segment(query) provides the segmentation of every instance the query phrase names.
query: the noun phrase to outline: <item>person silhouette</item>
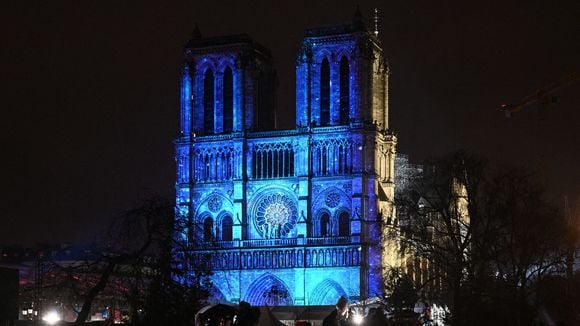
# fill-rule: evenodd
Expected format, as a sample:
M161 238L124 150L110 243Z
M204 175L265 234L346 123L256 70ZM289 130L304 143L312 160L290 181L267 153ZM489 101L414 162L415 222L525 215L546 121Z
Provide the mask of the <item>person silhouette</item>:
M324 318L322 326L340 326L344 325L346 320L348 316L348 301L345 297L341 296L338 301L334 309L328 316Z

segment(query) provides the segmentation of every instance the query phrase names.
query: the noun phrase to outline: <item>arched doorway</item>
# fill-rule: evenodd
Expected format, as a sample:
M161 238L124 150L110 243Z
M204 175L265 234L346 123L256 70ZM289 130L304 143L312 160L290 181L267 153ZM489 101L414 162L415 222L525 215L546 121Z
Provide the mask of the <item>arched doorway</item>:
M341 296L348 298L346 293L340 284L333 280L329 279L325 279L325 280L318 284L311 293L311 295L308 301L310 305L334 305L338 300Z
M271 274L266 273L254 281L249 287L244 300L255 306L284 306L293 305L293 300L291 296L291 293L282 280Z

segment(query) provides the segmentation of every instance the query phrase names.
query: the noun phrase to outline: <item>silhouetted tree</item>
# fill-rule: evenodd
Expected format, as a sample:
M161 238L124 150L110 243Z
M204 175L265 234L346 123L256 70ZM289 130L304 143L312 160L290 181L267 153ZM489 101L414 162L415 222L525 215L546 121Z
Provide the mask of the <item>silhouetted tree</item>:
M472 221L478 218L477 206L486 164L483 160L464 152L456 152L445 158L426 162L422 173L409 180L407 189L397 194L395 200L400 219L399 226L400 233L395 235L401 237L403 253L428 260L432 266L430 279L442 279L446 290L443 294L450 305L452 314L456 320L461 320L464 316L467 292L465 286L469 281L473 267L473 241L474 225Z
M174 220L172 236L166 238L161 244L161 253L159 257L158 271L152 279L144 304L145 315L143 321L143 325L194 325L196 312L204 305L210 294L211 284L208 276L211 275L211 268L210 255L201 256L195 265L190 249L196 239L187 238L185 241L180 235L186 233L191 227L190 223L186 216L178 216Z
M419 298L418 294L413 281L408 275L403 273L400 269L394 268L389 271L387 279L385 283L386 285L386 289L389 294L385 299L389 307L394 308L395 314L401 313L405 309L412 310Z
M51 297L58 297L60 302L69 302L77 312L76 325L83 325L90 315L94 302L122 302L129 307L130 322L134 324L159 325L163 324L182 325L193 324L193 317L207 297L210 284L207 277L210 273L210 264L183 264L183 261L192 261L188 257L190 244L178 241L176 235L185 232L188 226L184 219L176 218L173 203L158 196L145 200L141 206L121 213L110 226L106 234L79 259L65 262L43 260L42 265L46 266L42 284L44 292L53 291Z
M537 309L537 293L534 286L546 276L563 273L565 269L567 226L563 217L552 204L546 201L543 188L534 180L533 175L522 168L503 168L492 175L485 188L485 201L482 206L483 223L488 225L481 237L493 237L493 241L481 241L478 252L484 252L490 259L489 273L480 275L480 283L484 284L491 279L496 285L480 292L483 296L489 296L493 302L501 302L510 307L509 317L515 324L526 325L531 323ZM504 290L493 292L488 290L499 287ZM493 278L483 277L492 274Z
M529 324L536 313L537 307L533 301L538 298L533 285L547 275L563 273L566 249L563 239L567 239L566 223L562 217L544 197L544 190L525 169L503 167L491 170L484 160L464 152L456 152L442 159L425 162L422 173L415 176L404 191L397 194L396 203L399 214L399 232L393 234L401 238L403 254L416 256L429 262L428 281L443 280L441 296L450 306L453 324L485 324L487 318L492 318L494 323L511 321L518 325Z
M124 295L131 307L131 313L133 320L137 319L138 307L140 303L138 292L147 286L144 282L148 281L146 276L154 275L157 271L157 266L150 264L158 255L162 254L163 248L162 244L173 235L173 208L170 202L160 197L152 197L144 202L142 206L128 211L115 220L104 240L106 244L102 249L102 254L97 261L92 262L94 268L85 272L98 275L94 283L90 284L87 291L83 295L83 303L74 325L83 325L90 313L92 303L99 294L106 288L111 278L116 276L133 279ZM152 259L144 259L148 256Z

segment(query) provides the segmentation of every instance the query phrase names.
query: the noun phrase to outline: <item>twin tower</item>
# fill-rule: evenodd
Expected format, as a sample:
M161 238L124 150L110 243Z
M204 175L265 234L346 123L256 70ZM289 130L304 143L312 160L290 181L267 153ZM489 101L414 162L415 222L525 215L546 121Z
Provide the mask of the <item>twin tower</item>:
M176 216L186 220L188 228L177 237L187 247L183 264L194 269L204 265L212 270L213 301L230 302L246 301L254 305L333 305L341 295L353 301L379 295L383 292L383 276L385 268L399 265L395 246L388 243L384 236L393 218L395 136L388 130L388 67L377 35L366 28L358 14L349 24L307 30L296 60L296 127L288 130L274 130L276 115L276 78L269 51L245 35L205 38L196 35L186 46L181 89L181 131L175 140L177 168L176 185Z

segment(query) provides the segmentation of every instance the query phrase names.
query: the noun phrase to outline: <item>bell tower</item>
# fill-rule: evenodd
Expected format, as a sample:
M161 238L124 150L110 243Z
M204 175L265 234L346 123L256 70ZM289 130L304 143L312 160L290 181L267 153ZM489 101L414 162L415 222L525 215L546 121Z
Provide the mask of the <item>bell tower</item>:
M271 65L270 51L254 41L247 35L243 34L221 37L203 38L197 31L185 47L185 61L182 68L181 129L182 134L193 133L200 136L225 134L249 130L268 130L274 126L276 93L275 88L276 74Z
M376 33L368 31L358 11L351 24L307 30L296 61L296 126L323 126L346 125L366 122L375 124L379 130L388 130L388 65L384 57L381 43Z
M397 264L395 249L384 241L387 231L385 225L393 219L394 179L394 165L396 138L389 129L388 108L388 84L389 70L377 29L369 31L363 21L358 8L350 24L310 29L306 33L296 60L296 128L308 127L310 131L311 153L310 185L313 193L331 184L352 189L348 205L351 209L349 219L351 239L361 242L360 297L367 297L382 291L382 268ZM319 213L324 210L315 201L311 205L311 224L313 229L320 229L327 225L325 213ZM335 232L331 215L328 223L330 231L320 230L317 235ZM337 220L334 225L344 225L343 221Z
M188 216L196 225L183 237L191 239L203 239L203 231L213 236L207 238L241 239L243 212L245 208L245 192L243 183L246 165L243 159L247 155L244 151L246 141L244 137L250 132L268 130L274 127L276 89L276 74L271 65L270 51L259 44L245 34L203 38L196 25L192 39L185 45L181 81L180 132L174 143L176 147L177 179L176 186L178 211L181 215ZM223 206L229 212L225 215L213 211L210 218L195 220L192 216L199 207L200 198L211 199L212 203L230 203ZM223 227L218 230L222 233L217 237L217 222L228 222L232 231L223 231ZM222 206L215 204L213 208Z

